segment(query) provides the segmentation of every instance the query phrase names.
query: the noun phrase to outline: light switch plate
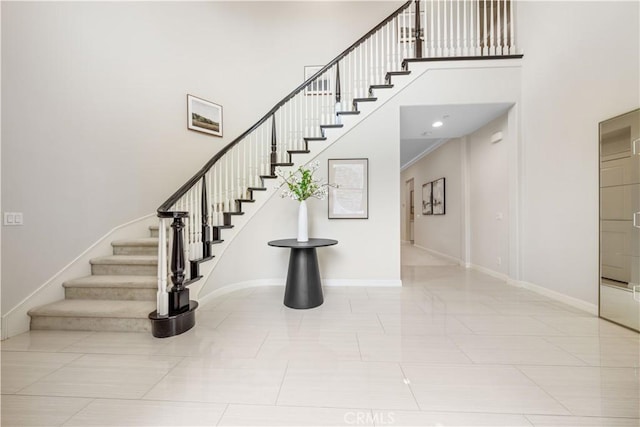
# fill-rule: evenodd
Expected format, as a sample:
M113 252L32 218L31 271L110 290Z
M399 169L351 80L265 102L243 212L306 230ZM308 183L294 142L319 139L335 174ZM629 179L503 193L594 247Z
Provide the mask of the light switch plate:
M23 217L23 213L19 212L5 212L4 215L4 222L3 222L5 226L18 226L23 225L24 218Z

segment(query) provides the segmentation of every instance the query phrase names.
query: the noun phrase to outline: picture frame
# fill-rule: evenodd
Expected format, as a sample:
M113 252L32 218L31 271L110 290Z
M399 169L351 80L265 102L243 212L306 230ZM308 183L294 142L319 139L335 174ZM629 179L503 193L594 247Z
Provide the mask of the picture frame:
M368 158L356 158L354 159L328 159L328 180L331 185L328 192L328 219L368 219Z
M316 96L320 95L324 96L333 94L332 89L333 85L332 81L333 79L330 71L327 71L311 83L304 89L305 95L312 96ZM321 70L324 66L304 66L304 80L305 82L315 74Z
M188 129L199 132L220 137L223 137L223 111L222 106L195 96L187 94L187 101Z
M437 180L433 181L432 195L433 215L445 215L446 211L446 202L445 197L446 193L445 186L445 179L444 177Z
M433 215L432 187L433 182L429 182L422 185L422 215Z

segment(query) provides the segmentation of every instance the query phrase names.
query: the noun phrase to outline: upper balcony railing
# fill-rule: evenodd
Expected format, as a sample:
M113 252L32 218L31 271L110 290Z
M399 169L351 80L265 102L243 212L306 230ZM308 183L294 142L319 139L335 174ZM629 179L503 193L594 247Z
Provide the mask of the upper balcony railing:
M183 311L188 297L185 281L196 279L194 269L187 279L185 259L194 263L211 257L212 245L220 240L220 229L229 225L231 215L238 212L242 203L251 201L253 192L262 189L264 177L273 177L275 166L291 164L291 154L308 152L308 141L324 138L324 128L340 125L342 115L353 114L353 103L368 97L371 86L385 85L387 73L401 70L405 59L512 55L516 53L513 3L509 0L424 0L408 1L364 36L319 70L277 104L249 129L221 150L195 175L158 208L160 223L157 316ZM172 279L171 304L167 290L167 221L173 217L173 237L171 260Z

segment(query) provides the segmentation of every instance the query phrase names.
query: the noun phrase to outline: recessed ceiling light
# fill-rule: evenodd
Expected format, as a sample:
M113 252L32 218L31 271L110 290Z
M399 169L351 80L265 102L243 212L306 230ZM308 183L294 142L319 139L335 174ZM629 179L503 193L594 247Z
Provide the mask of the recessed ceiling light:
M443 126L443 122L441 121L437 121L432 124L432 127L437 128Z

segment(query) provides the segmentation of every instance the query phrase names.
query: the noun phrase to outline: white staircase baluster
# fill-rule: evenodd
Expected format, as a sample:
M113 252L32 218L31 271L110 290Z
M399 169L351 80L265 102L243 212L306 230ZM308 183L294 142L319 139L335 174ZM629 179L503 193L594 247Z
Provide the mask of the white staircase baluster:
M166 234L167 220L163 218L159 218L158 239L158 279L157 284L158 288L157 293L157 314L160 316L164 316L168 315L168 304L167 281L168 274L167 269L168 262L167 255L167 236Z
M495 20L496 22L495 14L495 10L494 1L496 0L491 0L490 3L490 55L496 55L496 48L495 27Z
M496 34L496 55L502 55L502 23L501 4L501 0L493 0L497 3L496 6L495 26L497 23Z
M509 6L510 26L509 24L510 29L509 50L509 54L516 54L515 32L514 13L515 2L513 0L509 0Z

